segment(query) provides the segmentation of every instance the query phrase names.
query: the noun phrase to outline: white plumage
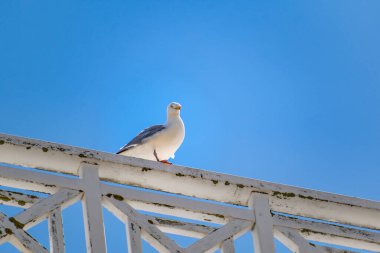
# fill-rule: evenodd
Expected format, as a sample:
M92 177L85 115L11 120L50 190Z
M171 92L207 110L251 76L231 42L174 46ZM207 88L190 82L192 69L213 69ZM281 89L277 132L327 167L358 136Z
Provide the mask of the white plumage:
M139 133L138 135L127 144L120 149L117 153L123 155L168 163L168 158L174 158L175 153L182 143L185 136L185 129L184 124L180 116L181 105L178 103L173 102L167 106L167 120L165 125L156 125L148 128Z

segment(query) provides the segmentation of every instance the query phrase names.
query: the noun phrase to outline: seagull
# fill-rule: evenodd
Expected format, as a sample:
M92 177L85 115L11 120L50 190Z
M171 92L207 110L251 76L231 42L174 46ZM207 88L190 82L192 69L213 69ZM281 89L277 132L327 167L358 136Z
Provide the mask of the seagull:
M182 106L179 103L173 102L167 106L167 120L165 125L155 125L145 129L117 152L117 154L151 160L161 162L167 164L173 164L168 161L171 157L173 160L175 156L174 154L181 145L185 136L185 129L184 124L180 116L180 111Z

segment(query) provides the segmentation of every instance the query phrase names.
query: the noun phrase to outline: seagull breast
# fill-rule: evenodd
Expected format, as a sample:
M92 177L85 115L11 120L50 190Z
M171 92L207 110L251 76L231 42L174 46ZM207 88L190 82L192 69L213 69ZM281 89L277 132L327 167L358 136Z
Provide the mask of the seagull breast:
M174 158L175 153L183 142L185 135L185 128L182 120L179 116L178 119L172 121L168 123L164 131L161 132L161 134L157 134L157 137L152 139L152 144L156 151L159 160L167 160L170 158Z

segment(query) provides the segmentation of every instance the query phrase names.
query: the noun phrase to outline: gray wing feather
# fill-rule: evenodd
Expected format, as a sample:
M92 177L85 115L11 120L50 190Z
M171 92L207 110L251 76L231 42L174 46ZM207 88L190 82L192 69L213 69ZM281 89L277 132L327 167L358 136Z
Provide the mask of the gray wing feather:
M165 129L165 126L163 125L155 125L145 129L141 132L134 138L128 143L120 149L117 153L118 154L119 154L132 148L136 146L137 145L142 144L147 138L151 137L157 133Z

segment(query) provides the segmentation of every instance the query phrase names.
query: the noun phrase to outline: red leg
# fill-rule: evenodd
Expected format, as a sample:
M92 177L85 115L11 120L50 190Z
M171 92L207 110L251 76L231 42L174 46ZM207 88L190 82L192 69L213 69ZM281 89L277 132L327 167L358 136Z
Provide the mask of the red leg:
M160 162L168 165L172 165L172 163L167 160L161 160Z

